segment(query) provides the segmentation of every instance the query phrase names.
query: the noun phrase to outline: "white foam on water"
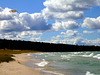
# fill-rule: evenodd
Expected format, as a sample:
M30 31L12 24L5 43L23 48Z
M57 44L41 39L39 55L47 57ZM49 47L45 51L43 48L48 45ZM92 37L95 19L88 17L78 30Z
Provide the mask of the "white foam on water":
M31 54L26 54L29 56L31 56Z
M79 52L75 52L67 55L61 55L60 57L63 59L69 59L76 56L85 57L90 57L95 58L100 60L100 54L95 55L94 53L86 52L87 53Z
M61 55L62 60L63 59L67 59L71 58L71 56L65 55Z
M52 74L53 75L65 75L54 71L44 71L46 70L42 71L45 72L50 73L50 75Z
M46 54L44 57L48 57Z
M98 54L94 56L92 57L95 58L100 59L100 54Z
M73 54L77 55L78 54L82 54L84 52L74 52Z
M92 73L91 73L88 71L87 70L86 75L96 75Z
M94 53L85 52L87 53L83 54L83 52L74 52L74 53L66 55L63 55L59 56L63 59L66 58L67 59L75 56L88 57L93 57Z
M45 53L35 53L33 54L39 55L43 55Z
M89 54L91 55L81 55L84 57L93 57L94 53Z
M94 55L94 53L89 54L87 55L88 54L81 55L79 56L86 57L90 57L95 58L100 60L100 54Z
M100 57L97 58L100 59Z
M35 64L40 67L44 67L44 66L48 65L49 62L44 59L43 58L42 62L38 63Z

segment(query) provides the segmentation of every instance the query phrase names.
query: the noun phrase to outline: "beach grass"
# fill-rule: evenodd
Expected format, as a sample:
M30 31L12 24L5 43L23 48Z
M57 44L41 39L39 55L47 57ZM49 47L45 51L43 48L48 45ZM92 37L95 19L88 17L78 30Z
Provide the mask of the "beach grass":
M12 54L16 54L27 53L35 53L39 51L27 50L16 50L4 49L0 49L0 63L3 62L15 61L13 60L15 59L11 58L15 56Z

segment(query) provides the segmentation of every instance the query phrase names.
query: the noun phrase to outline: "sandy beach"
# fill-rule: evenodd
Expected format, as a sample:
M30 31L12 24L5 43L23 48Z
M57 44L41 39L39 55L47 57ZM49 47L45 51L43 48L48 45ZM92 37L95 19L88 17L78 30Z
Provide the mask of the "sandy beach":
M26 62L28 61L28 56L24 54L15 54L14 56L16 57L12 57L16 60L14 61L12 61L8 63L4 62L5 63L0 63L0 75L41 75L41 71L37 70L31 68L26 66L25 63Z

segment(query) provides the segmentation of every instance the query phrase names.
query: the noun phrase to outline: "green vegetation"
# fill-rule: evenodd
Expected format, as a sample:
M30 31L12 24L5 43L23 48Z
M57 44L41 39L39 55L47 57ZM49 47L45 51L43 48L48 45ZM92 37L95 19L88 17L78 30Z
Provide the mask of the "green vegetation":
M33 51L29 50L14 50L4 49L0 49L0 63L3 62L15 61L13 60L15 59L11 58L15 56L12 54L16 54L27 53L36 53L38 51L35 51L31 50Z

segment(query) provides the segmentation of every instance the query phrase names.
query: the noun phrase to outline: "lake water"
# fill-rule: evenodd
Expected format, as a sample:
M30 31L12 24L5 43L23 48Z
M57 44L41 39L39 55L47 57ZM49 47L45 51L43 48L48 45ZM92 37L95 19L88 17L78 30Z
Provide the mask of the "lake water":
M27 62L26 65L28 65L28 66L36 69L40 69L44 71L40 73L42 74L40 75L100 75L100 52L54 52L50 53L38 53L28 54L29 57L30 55L31 62Z

